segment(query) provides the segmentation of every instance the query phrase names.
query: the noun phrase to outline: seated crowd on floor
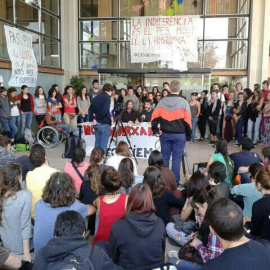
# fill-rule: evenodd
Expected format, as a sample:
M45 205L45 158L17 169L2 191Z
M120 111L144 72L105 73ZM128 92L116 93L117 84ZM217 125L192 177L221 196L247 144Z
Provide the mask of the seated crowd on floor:
M94 148L89 160L83 148L76 149L71 160L67 161L62 172L52 167L43 145L35 144L28 155L17 157L10 151L10 140L4 136L0 136L0 145L2 161L0 171L0 234L3 245L0 249L0 263L12 268L18 268L28 262L33 262L33 269L62 269L75 263L81 264L86 269L126 269L158 269L166 264L180 269L269 269L270 261L270 177L270 146L263 148L261 157L250 150L255 146L250 138L242 139L240 152L228 155L228 143L222 139L218 141L202 173L201 168L188 177L181 190L176 185L174 173L168 168L164 167L162 154L156 149L149 155L148 166L142 176L138 175L137 165L125 142L119 142L116 149L117 156L110 157L104 165L104 151L100 148ZM175 249L168 252L168 260L165 255L166 236ZM191 260L184 248L188 246L194 251Z

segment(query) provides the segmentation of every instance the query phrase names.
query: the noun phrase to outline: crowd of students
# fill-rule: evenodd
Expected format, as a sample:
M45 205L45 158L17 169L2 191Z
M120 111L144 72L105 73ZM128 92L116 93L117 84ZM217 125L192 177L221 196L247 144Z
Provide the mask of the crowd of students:
M260 89L260 85L256 84L254 86L254 91L248 88L244 89L241 83L236 84L235 89L229 90L228 84L221 86L216 83L212 85L212 90L208 98L208 91L203 90L198 98L198 92L191 93L191 98L189 102L192 118L192 135L191 142L194 142L196 129L198 125L200 136L200 141L205 140L206 130L207 123L208 123L211 139L209 143L215 145L218 139L219 138L223 138L228 142L232 141L235 135L237 141L236 145L240 146L243 137L247 137L253 140L254 145L256 146L260 137L262 145L269 145L270 140L269 129L270 108L269 106L270 96L269 83L266 79L262 84L262 89Z
M156 150L150 154L147 167L142 176L138 175L135 162L126 143L121 141L117 146L115 155L104 164L104 151L100 148L94 148L88 161L84 148L79 148L74 151L72 159L66 163L62 172L50 166L44 147L38 144L32 147L29 155L8 160L0 170L0 234L4 250L0 250L3 254L2 264L15 268L26 261L34 261L34 269L56 269L61 266L66 266L67 261L73 259L84 265L92 264L98 269L152 269L164 266L165 258L166 235L178 250L168 252L168 264L173 265L178 269L225 269L243 268L248 269L268 269L269 265L270 236L269 232L270 198L270 146L262 149L263 160L250 150L255 146L250 138L244 138L241 143L242 151L228 155L228 143L222 139L218 141L214 153L210 157L203 173L198 170L188 177L181 191L177 188L174 174L168 167L164 167L162 154ZM196 249L201 262L179 259L178 255L179 248L188 244ZM83 236L94 235L92 246ZM244 232L243 221L249 228L248 232Z

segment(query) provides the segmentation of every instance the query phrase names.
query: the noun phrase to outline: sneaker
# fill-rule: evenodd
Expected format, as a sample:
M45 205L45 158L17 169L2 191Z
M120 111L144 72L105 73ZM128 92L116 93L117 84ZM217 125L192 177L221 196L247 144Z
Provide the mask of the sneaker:
M212 145L216 143L214 141L210 141L209 144Z
M200 138L199 141L204 141L206 139L204 138Z
M170 250L172 251L169 251L167 255L168 255L168 258L173 259L171 258L175 258L179 259L178 255L178 251L174 250Z
M11 149L12 152L17 151L14 144L13 146L12 144Z

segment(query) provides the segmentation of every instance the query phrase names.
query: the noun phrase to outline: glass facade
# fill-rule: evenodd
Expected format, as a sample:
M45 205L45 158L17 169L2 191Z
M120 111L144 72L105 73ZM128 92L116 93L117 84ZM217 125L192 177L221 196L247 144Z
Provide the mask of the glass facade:
M34 52L39 65L48 67L61 68L61 52L60 21L60 0L0 0L0 59L9 60L6 47L6 41L4 31L4 25L7 24L11 26L16 26L20 29L32 34L32 43Z
M183 0L181 5L178 0L155 0L157 1L143 0L79 0L79 35L80 69L117 68L156 68L160 67L160 63L134 64L130 62L130 17L137 16L154 16L193 15L200 15L200 20L198 34L198 48L199 55L197 63L188 63L189 68L238 69L246 70L248 61L249 31L250 0L203 0L193 1Z

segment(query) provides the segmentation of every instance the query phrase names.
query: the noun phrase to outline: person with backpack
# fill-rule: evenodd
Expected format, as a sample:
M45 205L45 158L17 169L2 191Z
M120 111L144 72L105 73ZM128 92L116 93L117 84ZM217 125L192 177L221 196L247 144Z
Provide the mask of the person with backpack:
M38 253L34 262L33 270L48 270L46 269L54 270L65 269L88 270L96 270L94 269L103 270L118 270L123 269L119 266L114 264L105 252L100 248L98 246L92 247L84 237L85 229L85 223L83 217L75 211L65 211L57 216L54 228L54 237Z
M68 173L72 178L74 182L76 190L76 193L79 194L81 185L84 180L84 176L85 172L89 166L90 165L89 163L84 161L85 159L86 154L85 149L80 148L76 148L74 152L71 161L66 163L64 168L64 172Z

